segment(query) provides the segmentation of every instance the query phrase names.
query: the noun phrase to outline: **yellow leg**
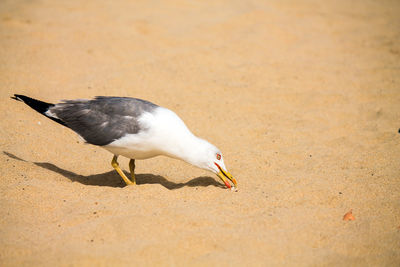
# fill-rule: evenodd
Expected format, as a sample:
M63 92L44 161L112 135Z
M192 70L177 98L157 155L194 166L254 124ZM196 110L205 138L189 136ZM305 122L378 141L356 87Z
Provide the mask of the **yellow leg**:
M127 185L132 185L135 183L133 183L128 179L119 166L118 162L117 161L118 156L116 155L114 155L114 156L111 163L112 166L118 173L120 175Z
M135 160L133 159L131 159L129 163L129 166L131 174L131 179L133 184L136 184L136 180L134 171L135 169Z

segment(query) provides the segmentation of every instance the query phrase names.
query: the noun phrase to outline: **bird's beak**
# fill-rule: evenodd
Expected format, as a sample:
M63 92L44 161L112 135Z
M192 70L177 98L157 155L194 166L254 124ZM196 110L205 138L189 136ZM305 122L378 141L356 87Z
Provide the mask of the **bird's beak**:
M229 172L225 171L216 163L215 163L219 170L219 172L217 174L223 181L227 188L231 188L231 184L229 183L228 179L235 185L233 186L237 188L237 183L235 179L233 177Z

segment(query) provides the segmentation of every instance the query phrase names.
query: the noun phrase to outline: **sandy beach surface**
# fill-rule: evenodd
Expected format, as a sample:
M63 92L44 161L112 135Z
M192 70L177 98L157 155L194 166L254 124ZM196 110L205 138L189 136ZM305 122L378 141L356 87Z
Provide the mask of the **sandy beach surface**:
M387 0L323 1L308 0L300 1L139 1L1 0L0 8L0 266L7 266L366 266L400 266L400 39L400 2ZM238 193L227 190L215 175L176 160L160 157L136 162L137 186L126 186L110 165L112 155L102 148L84 144L74 132L47 119L20 102L9 99L13 93L20 93L49 102L56 102L62 99L91 98L98 95L126 96L142 98L176 111L195 134L210 141L222 150L228 169L240 183ZM343 214L353 210L354 221L343 221ZM128 159L119 159L124 170L128 171Z

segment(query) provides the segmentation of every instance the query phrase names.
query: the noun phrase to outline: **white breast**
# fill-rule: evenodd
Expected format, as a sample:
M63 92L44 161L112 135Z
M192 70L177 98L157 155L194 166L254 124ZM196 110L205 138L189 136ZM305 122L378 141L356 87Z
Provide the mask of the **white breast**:
M128 158L137 159L146 159L160 155L164 155L176 158L180 158L180 153L184 153L186 145L184 145L196 137L192 134L181 119L173 112L160 106L151 113L144 113L139 119L140 127L144 129L137 134L128 134L117 140L103 147L107 150L116 155L120 155Z

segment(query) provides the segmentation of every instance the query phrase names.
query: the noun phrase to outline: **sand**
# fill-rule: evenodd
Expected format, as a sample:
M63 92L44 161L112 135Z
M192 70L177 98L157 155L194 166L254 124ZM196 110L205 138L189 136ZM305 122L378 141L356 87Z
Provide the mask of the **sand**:
M0 7L0 266L149 266L153 265L186 266L398 266L400 262L400 133L400 3L396 1L178 1L98 1L2 0ZM176 111L195 134L208 140L222 150L227 167L239 183L239 192L227 191L215 175L175 160L162 157L136 162L138 186L126 187L110 165L112 155L101 148L84 144L74 132L47 119L23 104L9 98L15 92L50 102L62 99L90 98L97 95L131 96L146 99ZM343 221L343 215L352 208L354 221ZM119 159L123 169L128 171L128 159Z

